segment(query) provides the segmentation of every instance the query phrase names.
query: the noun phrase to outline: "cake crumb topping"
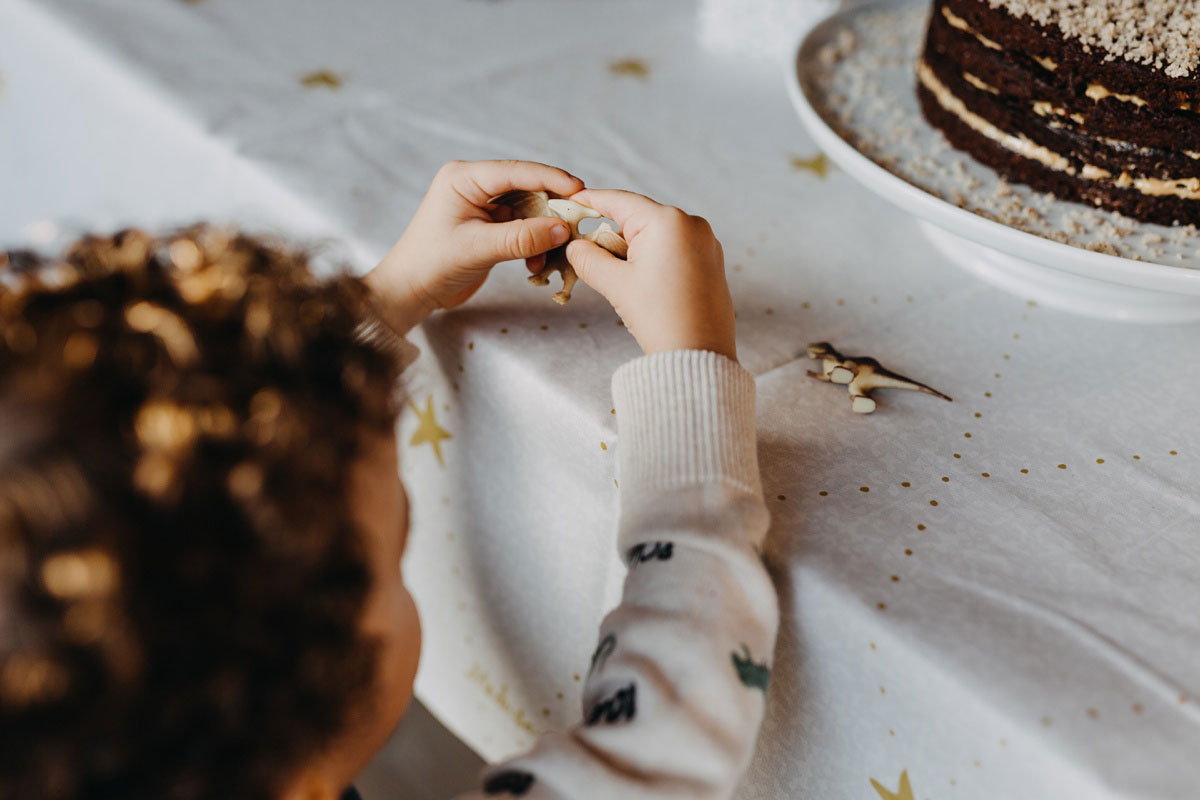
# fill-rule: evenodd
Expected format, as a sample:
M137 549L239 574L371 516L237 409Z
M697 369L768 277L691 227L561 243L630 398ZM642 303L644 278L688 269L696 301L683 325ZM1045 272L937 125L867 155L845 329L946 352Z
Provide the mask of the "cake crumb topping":
M1193 74L1200 63L1200 0L987 0L991 7L1004 9L1016 17L1028 16L1042 25L1058 27L1065 36L1105 52L1110 60L1120 58L1157 69L1172 77L1185 77Z

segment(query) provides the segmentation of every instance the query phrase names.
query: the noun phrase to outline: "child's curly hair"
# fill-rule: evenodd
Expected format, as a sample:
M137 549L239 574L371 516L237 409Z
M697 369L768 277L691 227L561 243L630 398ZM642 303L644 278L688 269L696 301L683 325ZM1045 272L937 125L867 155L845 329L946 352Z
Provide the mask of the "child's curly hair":
M365 286L348 274L322 279L311 273L306 255L242 235L199 226L159 240L136 230L82 240L59 262L20 253L0 253L0 798L263 798L352 722L373 678L375 647L358 626L370 583L363 543L350 518L346 466L358 455L364 432L389 433L395 421L397 364L392 354L358 335L369 316Z

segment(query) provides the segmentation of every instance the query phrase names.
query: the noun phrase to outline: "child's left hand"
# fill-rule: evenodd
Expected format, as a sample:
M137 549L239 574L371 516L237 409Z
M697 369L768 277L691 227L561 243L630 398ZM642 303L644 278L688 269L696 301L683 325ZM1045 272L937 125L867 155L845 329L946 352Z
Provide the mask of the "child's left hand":
M488 199L512 189L549 192L566 198L585 188L583 182L563 170L537 163L517 161L450 162L440 169L407 230L384 259L364 279L380 301L380 312L394 329L405 333L435 310L453 308L467 301L482 285L494 264L512 259L533 259L566 242L571 232L565 222L546 217L512 220L506 208L489 210Z

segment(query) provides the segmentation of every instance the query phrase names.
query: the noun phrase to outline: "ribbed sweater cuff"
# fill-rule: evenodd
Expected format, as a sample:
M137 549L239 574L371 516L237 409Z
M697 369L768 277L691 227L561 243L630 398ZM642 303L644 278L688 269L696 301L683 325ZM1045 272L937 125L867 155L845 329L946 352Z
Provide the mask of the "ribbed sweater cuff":
M613 376L613 394L618 418L620 479L631 488L652 489L711 483L730 484L757 493L761 490L756 451L755 384L751 375L734 360L708 351L683 350L645 356L621 366Z

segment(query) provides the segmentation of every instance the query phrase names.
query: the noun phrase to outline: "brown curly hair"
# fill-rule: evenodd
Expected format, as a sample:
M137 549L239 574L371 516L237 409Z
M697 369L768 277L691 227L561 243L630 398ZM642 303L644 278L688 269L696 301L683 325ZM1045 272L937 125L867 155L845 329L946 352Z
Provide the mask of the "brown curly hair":
M305 253L237 233L200 226L158 239L137 230L81 240L60 261L0 252L0 798L258 798L268 796L300 765L351 724L373 678L375 645L358 628L370 580L360 534L349 519L345 466L358 455L365 432L389 433L395 423L397 364L393 354L359 336L370 315L365 287L352 276L315 277Z

